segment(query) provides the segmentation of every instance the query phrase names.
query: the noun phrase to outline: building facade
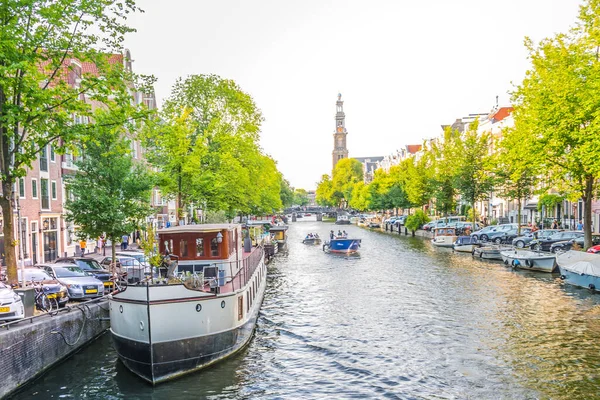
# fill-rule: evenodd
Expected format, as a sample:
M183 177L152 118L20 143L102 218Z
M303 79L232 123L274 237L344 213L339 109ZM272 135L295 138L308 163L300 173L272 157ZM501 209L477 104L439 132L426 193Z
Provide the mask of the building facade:
M343 102L341 99L341 94L342 93L338 94L338 99L336 103L335 128L333 136L334 140L334 145L332 153L332 173L338 161L348 157L347 140L346 142L347 135L347 131L345 125L345 114L343 110Z

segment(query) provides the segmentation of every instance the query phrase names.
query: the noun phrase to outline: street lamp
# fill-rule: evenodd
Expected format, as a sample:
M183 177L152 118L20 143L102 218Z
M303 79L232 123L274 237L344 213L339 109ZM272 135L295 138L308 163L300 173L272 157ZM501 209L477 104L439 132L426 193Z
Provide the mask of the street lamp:
M217 240L217 243L222 243L223 237L222 233L220 232L218 232L216 236Z

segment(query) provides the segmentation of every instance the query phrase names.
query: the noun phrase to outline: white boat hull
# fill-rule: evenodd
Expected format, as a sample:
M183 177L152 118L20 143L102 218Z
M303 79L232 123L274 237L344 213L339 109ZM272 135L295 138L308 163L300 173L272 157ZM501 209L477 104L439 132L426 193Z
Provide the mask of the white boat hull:
M507 265L520 269L530 270L550 273L555 271L557 267L556 260L556 255L551 253L542 253L526 250L508 250L501 252L503 262Z
M460 245L454 244L453 247L454 250L458 252L472 253L474 249L479 247L478 245L474 244L468 244Z
M252 336L259 310L264 296L266 284L266 267L262 258L246 284L239 289L222 294L208 293L186 288L183 284L169 285L150 285L130 286L123 292L114 295L110 300L111 332L115 348L121 360L127 368L152 384L163 382L211 365L237 352L247 344Z
M441 247L445 247L452 248L457 238L457 236L440 236L433 238L431 242L434 246Z

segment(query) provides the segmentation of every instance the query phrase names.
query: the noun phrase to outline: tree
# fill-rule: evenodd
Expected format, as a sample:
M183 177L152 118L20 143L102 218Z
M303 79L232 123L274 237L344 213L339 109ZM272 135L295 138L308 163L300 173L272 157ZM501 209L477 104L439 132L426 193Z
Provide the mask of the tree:
M289 207L293 205L294 203L294 190L290 185L288 181L282 177L281 176L280 191L280 198L283 205L283 207Z
M584 202L585 248L592 246L592 200L598 189L598 178L600 174L600 159L597 155L600 147L600 129L598 85L600 81L600 1L588 0L582 6L577 24L567 33L548 38L536 45L529 39L525 39L531 65L523 81L514 94L515 112L515 121L523 126L540 145L536 154L547 172L548 179L560 192L569 194L577 193Z
M309 203L308 192L304 189L295 189L294 194L294 203L295 205L304 206L308 204Z
M516 200L518 213L517 221L519 222L518 233L520 236L520 231L521 211L523 202L533 195L537 181L537 177L540 169L536 157L531 157L538 152L533 147L537 143L528 139L528 132L520 130L516 127L504 132L503 136L498 145L494 158L494 172L496 187L501 197L512 200Z
M263 154L258 143L259 132L263 117L250 95L242 91L235 82L213 75L192 75L183 80L178 80L165 104L160 120L145 132L144 139L149 152L149 160L161 171L160 187L166 196L176 197L180 210L191 208L193 204L204 204L207 210L224 210L230 218L238 212L244 213L281 207L281 177L273 160Z
M145 218L153 213L150 203L151 193L154 183L152 176L148 173L146 165L142 163L134 163L131 153L130 141L126 136L126 126L115 123L122 120L122 116L110 110L99 109L95 113L96 129L89 132L85 147L85 156L76 161L77 173L67 178L67 185L71 198L67 199L65 206L67 210L66 219L76 224L81 235L88 237L95 238L105 234L112 243L112 256L115 257L115 246L123 234L133 231Z
M415 231L428 222L429 222L429 218L423 211L419 209L420 210L416 210L414 214L410 215L406 218L405 225L407 229L411 230L413 236L415 236Z
M455 150L455 143L460 137L460 132L449 127L445 127L441 140L432 141L431 149L425 152L425 156L431 165L431 180L432 194L435 200L435 209L445 215L453 212L456 207L456 190L454 178L456 174L456 168L458 164L457 153Z
M370 203L368 185L365 185L362 181L355 184L352 191L351 198L349 205L352 208L359 211L365 211L369 209Z
M348 204L351 200L352 191L355 184L363 181L363 175L362 164L358 160L346 158L341 160L337 163L333 172L332 185L333 192L332 201L337 205L341 207L345 201Z
M476 202L488 197L493 185L490 151L491 142L489 133L485 132L478 134L478 120L475 120L468 128L463 137L456 140L454 150L456 153L457 166L454 181L458 192L462 197L473 209ZM473 223L477 222L474 214L473 219Z
M17 279L14 234L13 188L18 179L26 175L26 171L41 151L51 143L59 153L76 143L89 126L74 123L74 115L85 117L91 115L91 101L104 103L113 91L123 87L131 80L117 57L106 53L121 52L121 45L125 34L134 30L125 25L126 16L138 10L133 0L93 0L89 1L73 0L24 0L4 2L0 8L1 27L0 56L0 174L2 181L2 193L0 200L3 218L3 230L5 241L5 258L9 282L16 283ZM94 64L95 73L82 73L81 63Z
M336 205L333 200L333 189L332 182L329 175L325 174L321 176L321 180L317 183L316 196L316 200L317 204L327 207L332 207Z

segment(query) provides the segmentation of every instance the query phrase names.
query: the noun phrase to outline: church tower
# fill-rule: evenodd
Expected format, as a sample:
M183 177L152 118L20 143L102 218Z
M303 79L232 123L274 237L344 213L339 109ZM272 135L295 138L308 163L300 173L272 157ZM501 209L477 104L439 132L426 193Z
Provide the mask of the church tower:
M341 94L342 93L338 94L338 99L336 103L336 113L335 117L336 125L334 133L334 146L332 154L332 173L336 165L339 160L346 158L348 158L348 152L346 142L347 131L345 125L345 115L343 109L343 102L341 99Z

